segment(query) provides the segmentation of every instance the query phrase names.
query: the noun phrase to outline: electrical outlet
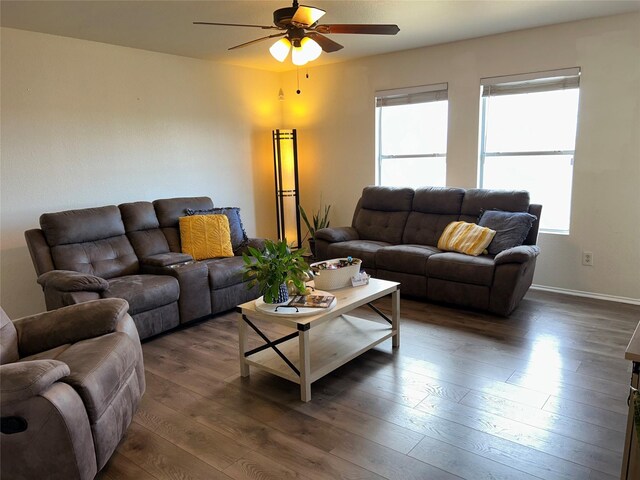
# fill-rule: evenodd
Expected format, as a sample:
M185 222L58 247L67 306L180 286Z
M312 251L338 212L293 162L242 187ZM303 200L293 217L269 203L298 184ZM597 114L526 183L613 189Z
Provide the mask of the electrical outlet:
M593 253L589 251L583 251L582 254L582 264L585 266L592 266L594 265L593 260Z

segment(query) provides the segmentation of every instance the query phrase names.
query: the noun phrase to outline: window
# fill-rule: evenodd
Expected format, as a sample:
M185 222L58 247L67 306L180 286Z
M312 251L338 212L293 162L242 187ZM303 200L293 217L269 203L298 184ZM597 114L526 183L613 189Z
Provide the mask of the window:
M579 92L579 68L533 74L482 79L481 142L479 173L479 186L483 188L510 189L523 189L530 192L531 202L543 205L540 229L547 232L569 233L571 205L571 197Z
M446 158L448 113L447 84L430 85L397 90L389 90L376 93L376 181L377 185L415 187L428 185L433 186L446 186Z

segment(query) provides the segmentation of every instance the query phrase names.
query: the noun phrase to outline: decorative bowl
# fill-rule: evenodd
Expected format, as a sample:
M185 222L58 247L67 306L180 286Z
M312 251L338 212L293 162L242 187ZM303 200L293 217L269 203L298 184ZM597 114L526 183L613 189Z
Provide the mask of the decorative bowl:
M339 258L313 263L309 266L314 274L314 280L315 288L321 290L333 290L351 286L351 278L359 272L362 262L360 259L348 257L349 258Z

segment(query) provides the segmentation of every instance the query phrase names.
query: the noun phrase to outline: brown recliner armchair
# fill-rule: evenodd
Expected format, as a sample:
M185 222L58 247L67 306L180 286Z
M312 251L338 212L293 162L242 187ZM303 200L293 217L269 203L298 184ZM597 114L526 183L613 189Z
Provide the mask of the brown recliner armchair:
M127 302L121 299L104 299L74 305L12 321L0 308L0 397L1 425L0 452L1 458L0 477L10 479L92 479L107 462L130 424L145 389L143 358L137 330L129 314Z

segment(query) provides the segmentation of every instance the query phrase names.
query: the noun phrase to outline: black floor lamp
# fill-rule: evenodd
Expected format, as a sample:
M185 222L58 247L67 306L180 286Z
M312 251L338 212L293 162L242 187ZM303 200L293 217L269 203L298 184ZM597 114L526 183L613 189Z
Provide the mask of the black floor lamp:
M297 147L297 137L295 129L287 130L278 129L273 131L273 141L276 199L277 225L278 240L286 240L289 246L296 248L301 248L301 230L299 216L299 193Z

